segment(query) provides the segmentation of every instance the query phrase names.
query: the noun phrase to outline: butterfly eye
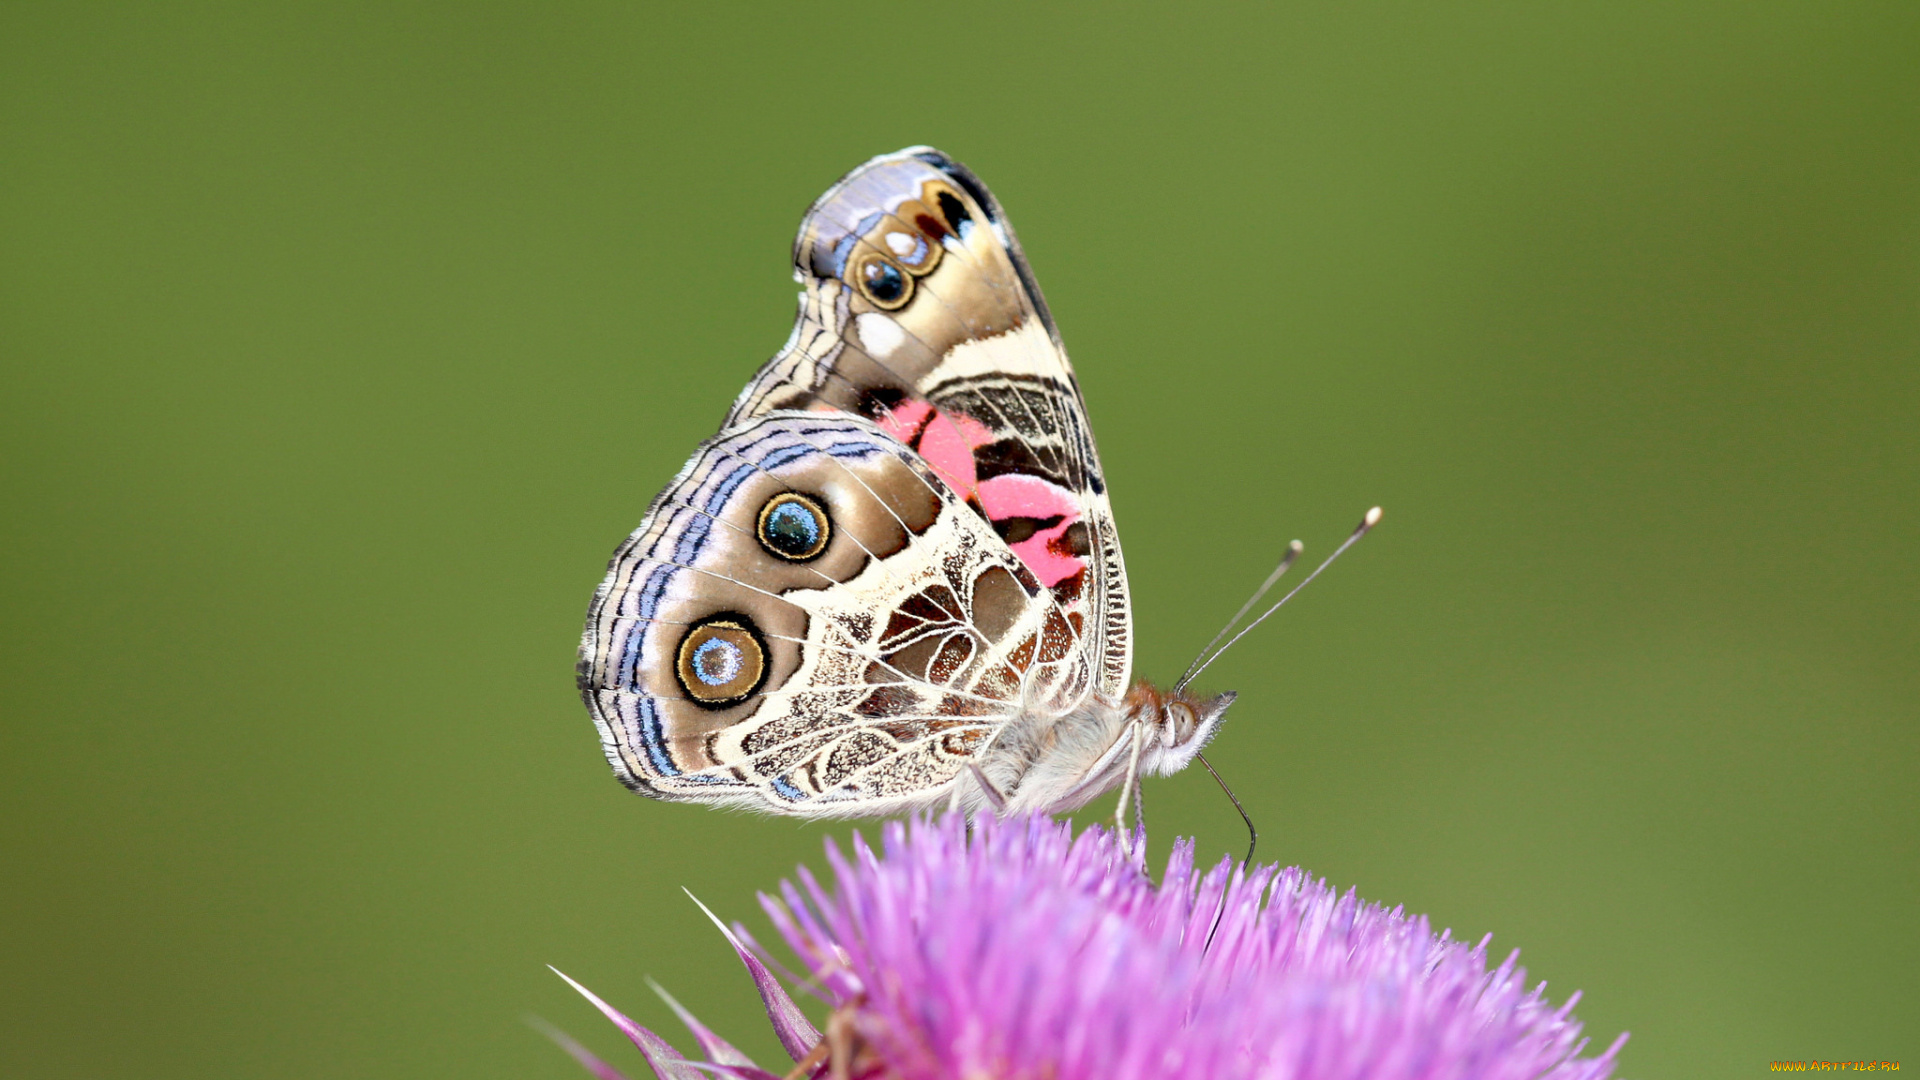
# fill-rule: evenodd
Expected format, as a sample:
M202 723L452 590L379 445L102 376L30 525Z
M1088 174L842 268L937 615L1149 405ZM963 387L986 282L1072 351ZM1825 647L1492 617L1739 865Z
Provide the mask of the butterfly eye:
M676 671L681 685L695 702L710 707L727 706L743 700L757 690L764 680L767 668L765 650L749 619L737 615L714 616L692 627L682 640L678 652Z
M757 533L759 541L768 552L782 559L799 562L811 560L824 552L831 538L831 522L824 506L809 496L790 492L776 495L763 506L758 519Z
M876 255L868 255L854 265L852 277L865 297L876 306L885 310L895 310L905 305L911 297L912 287L910 278L889 260Z
M1180 746L1192 738L1198 726L1198 719L1193 709L1183 702L1176 701L1167 707L1166 722L1163 732L1163 736L1168 746Z

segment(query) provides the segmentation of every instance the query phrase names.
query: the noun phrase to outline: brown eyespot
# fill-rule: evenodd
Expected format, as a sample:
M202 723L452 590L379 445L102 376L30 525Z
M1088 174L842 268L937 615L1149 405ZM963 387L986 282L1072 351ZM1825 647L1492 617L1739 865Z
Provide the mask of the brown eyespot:
M760 544L771 554L788 561L803 562L816 558L826 550L831 538L831 520L823 504L809 496L792 492L777 494L766 502L759 513L756 533Z
M693 701L704 706L718 708L738 703L758 690L767 675L766 650L750 619L734 612L709 617L690 628L679 645L676 667L679 682Z
M895 310L903 306L911 299L913 288L911 277L888 259L872 253L860 255L851 265L849 277L869 301L883 310Z

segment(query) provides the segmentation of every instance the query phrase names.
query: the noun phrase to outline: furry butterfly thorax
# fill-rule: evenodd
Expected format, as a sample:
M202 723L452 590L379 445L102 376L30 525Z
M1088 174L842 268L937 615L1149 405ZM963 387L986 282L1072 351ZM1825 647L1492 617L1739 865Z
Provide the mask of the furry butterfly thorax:
M1132 619L1120 543L1080 389L1038 287L997 201L969 170L937 151L920 146L870 160L832 186L807 213L793 248L800 310L790 339L739 395L718 434L701 445L616 553L588 611L577 681L617 777L639 794L820 818L883 815L923 808L1064 812L1139 775L1166 775L1185 767L1216 732L1233 695L1197 696L1131 683Z

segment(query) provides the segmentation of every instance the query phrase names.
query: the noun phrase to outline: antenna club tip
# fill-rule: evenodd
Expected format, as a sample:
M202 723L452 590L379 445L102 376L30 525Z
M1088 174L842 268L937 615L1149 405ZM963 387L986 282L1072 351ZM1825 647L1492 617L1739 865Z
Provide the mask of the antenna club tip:
M1296 556L1304 550L1304 542L1298 539L1293 539L1288 546L1288 551Z
M1367 528L1371 528L1379 523L1383 515L1383 509L1379 506L1375 506L1368 510L1363 519L1363 526Z

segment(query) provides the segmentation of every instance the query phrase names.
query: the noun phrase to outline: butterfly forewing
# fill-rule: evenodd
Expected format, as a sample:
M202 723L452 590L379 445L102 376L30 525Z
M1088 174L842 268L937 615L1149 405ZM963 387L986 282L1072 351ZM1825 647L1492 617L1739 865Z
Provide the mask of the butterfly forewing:
M795 244L794 267L804 286L796 329L786 349L767 364L736 402L729 424L774 408L834 408L870 418L921 454L964 501L988 519L1033 573L1050 588L1095 657L1098 690L1116 697L1125 691L1131 667L1131 619L1124 568L1107 493L1077 380L1012 230L987 188L964 167L931 149L917 148L869 161L823 195L803 223ZM879 265L901 278L899 297L875 288L870 271Z

